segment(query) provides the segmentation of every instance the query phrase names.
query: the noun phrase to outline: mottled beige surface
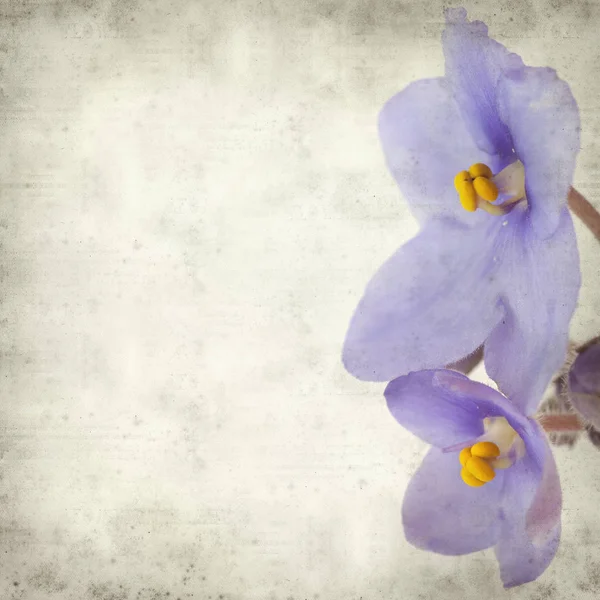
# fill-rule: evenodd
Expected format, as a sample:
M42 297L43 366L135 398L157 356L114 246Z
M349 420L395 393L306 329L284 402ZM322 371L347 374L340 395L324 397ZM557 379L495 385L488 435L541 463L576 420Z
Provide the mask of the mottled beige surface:
M548 598L593 599L600 593L600 453L584 439L573 451L556 451L564 488L564 537L555 561L539 582L508 592L502 590L492 550L455 559L414 550L403 538L400 511L404 490L426 447L392 421L382 401L382 385L356 382L340 366L339 353L348 320L369 276L395 248L417 230L383 162L374 125L381 103L413 79L442 73L441 2L370 0L172 1L2 1L1 9L0 139L1 235L0 598L30 600L340 600ZM575 185L599 207L600 2L467 2L471 16L488 21L492 34L533 65L551 65L568 80L581 107L583 138ZM579 341L600 330L600 253L589 233L578 225L584 283L572 335Z

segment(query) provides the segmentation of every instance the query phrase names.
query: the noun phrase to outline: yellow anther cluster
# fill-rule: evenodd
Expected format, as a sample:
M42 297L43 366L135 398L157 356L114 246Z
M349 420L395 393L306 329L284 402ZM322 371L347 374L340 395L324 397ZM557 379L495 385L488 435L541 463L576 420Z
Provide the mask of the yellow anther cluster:
M475 163L466 171L462 171L457 174L454 179L454 184L459 196L461 204L465 210L472 212L476 210L478 205L478 198L487 202L492 202L496 200L498 196L498 190L496 185L491 179L493 175L491 169L486 165L482 163Z
M476 443L472 447L462 449L459 455L460 464L462 465L461 476L464 482L471 487L479 487L491 481L495 478L495 471L489 461L496 459L500 454L499 446L492 442L485 441Z

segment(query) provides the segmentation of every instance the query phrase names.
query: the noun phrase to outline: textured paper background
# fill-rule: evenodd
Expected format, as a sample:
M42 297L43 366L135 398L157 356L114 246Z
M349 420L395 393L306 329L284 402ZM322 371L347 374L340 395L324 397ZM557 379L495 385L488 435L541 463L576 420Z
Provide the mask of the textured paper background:
M398 426L386 412L379 385L356 382L340 366L339 352L349 317L371 273L417 228L384 165L377 138L375 118L384 101L413 79L442 74L442 3L382 0L282 1L1 1L1 215L0 598L92 600L265 600L595 598L600 591L600 453L584 439L573 451L557 449L565 499L563 543L553 565L537 583L504 593L492 551L453 559L417 551L404 541L399 513L404 490L426 447ZM583 138L575 185L600 208L600 89L599 2L466 2L471 17L488 21L492 34L533 65L551 65L568 80L581 107ZM580 341L600 331L599 245L578 225L584 283L572 336Z

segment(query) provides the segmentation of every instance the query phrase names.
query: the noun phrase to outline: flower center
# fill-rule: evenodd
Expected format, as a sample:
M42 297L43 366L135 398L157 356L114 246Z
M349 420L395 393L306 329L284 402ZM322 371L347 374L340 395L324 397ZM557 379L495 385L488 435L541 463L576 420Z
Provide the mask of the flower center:
M492 480L496 477L495 469L507 469L523 457L525 453L525 446L521 438L504 417L484 418L485 433L474 445L462 449L459 454L459 461L462 467L461 476L464 482L471 487L479 487Z
M517 160L506 167L497 174L493 175L491 169L486 165L482 163L473 164L468 170L459 172L454 179L454 185L458 193L461 204L466 211L473 212L479 208L495 216L505 215L513 209L518 202L526 198L525 191L525 176L523 164ZM504 200L499 204L492 204L500 197Z

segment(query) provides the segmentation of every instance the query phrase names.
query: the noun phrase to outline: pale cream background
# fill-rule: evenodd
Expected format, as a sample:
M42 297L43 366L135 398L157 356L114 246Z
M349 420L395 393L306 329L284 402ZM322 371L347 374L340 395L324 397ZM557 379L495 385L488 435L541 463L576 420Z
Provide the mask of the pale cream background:
M382 401L382 385L357 382L344 372L338 356L348 320L367 280L382 261L417 229L384 164L376 133L376 115L384 101L412 80L442 74L442 3L365 0L231 2L226 0L55 2L4 0L1 4L1 217L0 599L135 600L269 600L595 598L600 591L600 452L583 439L574 451L556 450L564 488L564 537L555 562L538 582L506 593L502 590L492 550L462 558L445 558L413 549L403 539L400 510L404 490L427 447L393 422ZM515 2L467 2L472 17L488 21L492 34L533 65L552 65L568 80L581 107L583 138L575 185L600 208L600 87L599 2ZM600 330L599 245L578 225L584 283L572 336L580 341Z

